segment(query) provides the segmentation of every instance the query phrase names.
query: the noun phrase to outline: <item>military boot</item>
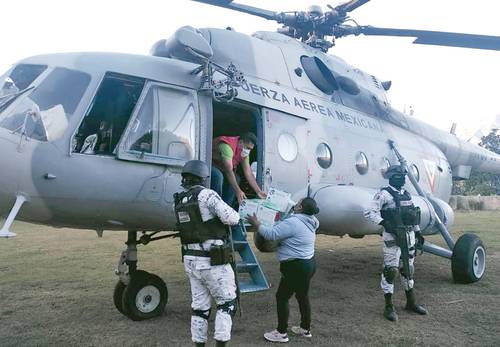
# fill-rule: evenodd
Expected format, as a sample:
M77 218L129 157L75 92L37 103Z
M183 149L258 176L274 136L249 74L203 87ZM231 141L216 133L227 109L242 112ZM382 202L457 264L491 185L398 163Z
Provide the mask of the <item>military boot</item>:
M216 340L216 347L223 347L227 346L228 342L229 341L220 341Z
M429 313L428 312L424 306L416 303L416 298L414 289L413 288L405 292L407 293L406 294L407 302L405 309L419 314L422 315L426 315Z
M398 317L393 304L392 301L392 294L390 293L386 293L385 295L384 293L385 302L384 317L390 321L397 321Z

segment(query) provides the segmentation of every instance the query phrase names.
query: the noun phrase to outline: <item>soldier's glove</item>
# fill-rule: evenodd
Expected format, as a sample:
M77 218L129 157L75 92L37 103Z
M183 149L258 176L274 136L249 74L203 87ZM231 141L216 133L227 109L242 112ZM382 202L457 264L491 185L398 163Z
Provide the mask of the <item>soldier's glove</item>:
M416 247L418 250L419 248L421 252L420 254L424 253L423 252L423 247L425 240L421 233L422 232L415 232L416 243Z

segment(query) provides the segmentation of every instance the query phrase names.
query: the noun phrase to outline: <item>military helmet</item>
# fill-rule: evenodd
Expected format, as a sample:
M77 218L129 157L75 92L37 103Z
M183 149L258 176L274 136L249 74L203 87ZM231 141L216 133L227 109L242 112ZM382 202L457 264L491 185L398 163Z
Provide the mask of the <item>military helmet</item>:
M395 175L399 174L402 175L406 175L407 173L407 171L400 165L392 165L385 171L384 175L386 179L389 179Z
M198 160L192 160L187 162L184 166L182 170L182 174L190 174L204 179L210 176L209 171L207 164L205 162Z

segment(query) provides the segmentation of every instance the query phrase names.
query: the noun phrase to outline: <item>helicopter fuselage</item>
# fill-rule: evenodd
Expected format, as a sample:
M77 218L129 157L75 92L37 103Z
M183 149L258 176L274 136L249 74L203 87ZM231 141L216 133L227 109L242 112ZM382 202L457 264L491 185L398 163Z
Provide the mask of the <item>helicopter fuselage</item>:
M321 232L334 235L378 233L380 228L360 226L363 207L376 190L387 184L382 172L390 165L399 163L387 142L392 139L404 155L424 191L446 203L450 197L454 167L463 166L500 173L500 162L497 156L393 110L388 103L382 83L373 76L351 67L338 58L321 52L282 35L271 33L258 33L252 37L226 30L203 29L214 50L214 61L221 65L234 64L244 73L246 79L221 120L215 126L219 106L213 102L211 93L199 90L200 76L191 73L198 64L169 58L105 53L78 53L37 56L23 60L13 67L26 65L46 67L29 85L34 88L18 97L0 112L0 160L3 168L0 177L0 212L8 214L18 194L28 198L17 218L22 220L61 227L128 230L170 230L176 224L172 208L174 193L180 189L180 169L187 159L198 158L211 162L211 138L224 128L224 120L231 121L227 113L252 114L251 128L258 136L255 173L260 184L266 189L273 187L290 192L299 197L309 185L318 191L333 187L336 194L323 201L321 220L341 214L335 222L325 222ZM301 63L301 57L317 57L344 82L333 94L324 93L311 80ZM71 82L81 84L81 93L72 100L73 110L68 111L68 102L60 105L49 89L58 89L56 77L48 86L48 78L73 71L80 73ZM122 113L106 106L123 97L111 91L122 86L134 102L119 128L115 119L114 130L121 128L119 134L110 135L112 119L101 115L106 112ZM359 204L341 211L335 207L350 199ZM100 137L102 148L88 146ZM38 126L44 128L43 135L33 136ZM107 133L110 137L109 143L102 143ZM352 221L350 231L343 228ZM145 123L150 126L141 132Z

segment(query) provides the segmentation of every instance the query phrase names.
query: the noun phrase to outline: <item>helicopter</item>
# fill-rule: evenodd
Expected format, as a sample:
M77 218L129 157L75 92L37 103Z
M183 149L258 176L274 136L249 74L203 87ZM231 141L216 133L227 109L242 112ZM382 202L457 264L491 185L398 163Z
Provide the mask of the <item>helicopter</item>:
M13 237L10 227L15 219L58 227L93 229L100 235L106 230L127 230L127 249L119 256L117 285L114 296L126 295L125 287L134 287L137 295L144 289L154 306L138 317L118 304L117 308L131 319L144 319L160 314L165 303L165 283L158 276L137 269L137 247L172 235L156 235L175 228L173 194L179 191L182 165L195 157L210 163L212 139L221 135L237 135L250 131L257 135L258 143L251 157L257 181L265 191L275 188L292 193L294 201L309 194L316 199L320 208L320 233L358 238L381 233L381 227L372 225L364 219L363 212L378 189L386 184L383 174L390 165L399 164L406 168L412 184L407 187L422 212L420 227L424 235L441 234L448 248L438 246L426 240L423 249L428 253L451 259L453 278L458 282L470 283L480 280L485 272L486 250L480 239L472 234L465 234L455 242L448 231L455 217L448 203L453 179L468 179L471 170L500 174L500 156L409 116L393 108L386 97L391 84L352 66L328 52L333 46L333 40L351 35L416 36L416 43L494 50L500 50L500 37L351 25L349 14L369 1L349 1L325 11L316 6L307 10L280 13L227 1L199 1L205 4L226 8L275 21L284 25L278 32L256 32L252 37L230 29L180 27L170 38L154 43L149 56L112 53L72 53L40 55L21 60L0 77L0 160L4 165L0 179L0 214L7 215L0 236ZM126 297L133 306L138 296ZM132 276L139 271L143 276Z

